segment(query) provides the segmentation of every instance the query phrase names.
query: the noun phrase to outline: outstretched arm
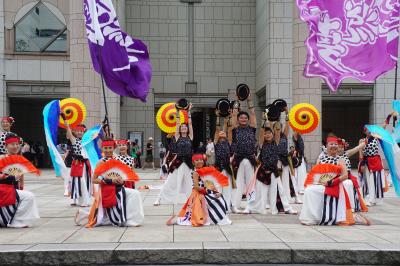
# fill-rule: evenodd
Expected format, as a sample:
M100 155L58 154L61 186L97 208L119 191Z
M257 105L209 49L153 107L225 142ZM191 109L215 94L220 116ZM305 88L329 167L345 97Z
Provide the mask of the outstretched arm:
M193 142L193 135L194 135L193 131L192 122L191 115L192 103L189 104L188 113L188 119L189 133L189 137Z
M216 127L214 137L214 144L216 144L218 140L218 135L220 131L220 120L219 111L217 110L215 111L216 117Z
M289 108L285 107L285 115L286 113L285 119L285 123L283 132L286 137L288 137L289 131L289 122L288 113L288 109Z
M365 146L365 141L360 141L358 146L355 147L346 151L346 155L349 157L350 157L357 153L357 152L362 151L362 150Z
M256 128L257 126L257 120L254 105L252 99L252 94L250 93L247 100L249 111L250 121L250 125L251 127Z
M72 132L72 131L68 123L64 114L62 113L61 115L64 121L64 124L66 128L66 135L67 139L69 139L73 145L74 144L76 143L76 139Z
M179 132L180 128L180 113L178 109L176 109L176 124L175 139L178 140L180 136Z

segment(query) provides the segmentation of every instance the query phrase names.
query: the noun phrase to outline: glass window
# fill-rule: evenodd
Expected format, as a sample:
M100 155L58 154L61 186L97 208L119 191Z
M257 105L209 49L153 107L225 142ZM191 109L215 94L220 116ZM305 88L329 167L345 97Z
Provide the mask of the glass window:
M57 18L50 10L47 6L40 2L36 6L29 11L23 18L16 23L15 28L15 52L67 52L67 30L66 25Z

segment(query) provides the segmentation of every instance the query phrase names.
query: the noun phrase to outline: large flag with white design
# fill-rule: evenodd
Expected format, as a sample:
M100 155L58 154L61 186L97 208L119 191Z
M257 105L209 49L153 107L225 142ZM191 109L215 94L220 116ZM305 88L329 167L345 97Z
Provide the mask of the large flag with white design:
M120 95L139 99L145 103L149 89L152 73L152 69L148 51L146 45L141 41L133 38L121 30L113 5L111 0L84 0L84 12L86 23L86 31L92 60L95 71L102 75L108 88Z
M309 36L305 42L308 50L306 66L303 74L308 77L322 77L332 90L336 91L342 80L346 78L355 78L364 82L372 82L380 76L396 66L398 54L399 20L399 13L400 1L394 0L296 0L301 19L308 24Z

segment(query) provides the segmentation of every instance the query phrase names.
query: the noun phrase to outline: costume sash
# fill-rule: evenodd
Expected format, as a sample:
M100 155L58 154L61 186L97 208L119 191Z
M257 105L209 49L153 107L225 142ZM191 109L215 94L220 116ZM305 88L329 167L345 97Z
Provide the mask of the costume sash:
M16 204L17 200L16 193L16 189L15 191L14 185L10 184L0 184L0 207L3 207Z
M84 161L77 160L73 160L72 165L71 163L71 167L70 176L73 177L82 177L83 175L83 171L85 163Z
M383 167L381 159L379 155L374 155L376 156L367 157L367 163L369 171L379 171L383 170Z
M113 184L109 185L105 184L101 184L101 192L102 198L101 196L102 204L103 208L111 208L117 205L116 188L117 187Z

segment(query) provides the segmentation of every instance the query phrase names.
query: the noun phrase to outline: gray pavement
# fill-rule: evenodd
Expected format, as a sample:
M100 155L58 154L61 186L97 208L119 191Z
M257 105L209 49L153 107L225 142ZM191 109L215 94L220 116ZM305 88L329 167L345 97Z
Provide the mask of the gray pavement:
M22 229L0 229L0 265L16 263L31 264L160 264L205 263L220 264L243 263L279 263L364 264L400 264L400 199L394 196L393 188L386 194L383 205L371 207L367 216L373 221L371 226L358 225L349 227L334 226L330 227L304 226L300 224L297 215L259 215L255 214L245 215L231 214L232 226L210 226L198 228L175 226L169 226L165 224L170 216L179 212L181 206L165 205L156 207L152 205L159 191L158 187L162 184L155 171L138 171L141 180L138 185L149 185L156 189L141 190L145 213L145 224L140 227L121 228L106 226L89 229L74 224L73 218L78 208L69 205L69 199L63 196L63 184L61 179L55 177L53 171L45 170L40 177L27 176L26 189L33 192L36 196L41 218L33 227ZM296 210L301 211L301 205L293 205Z

